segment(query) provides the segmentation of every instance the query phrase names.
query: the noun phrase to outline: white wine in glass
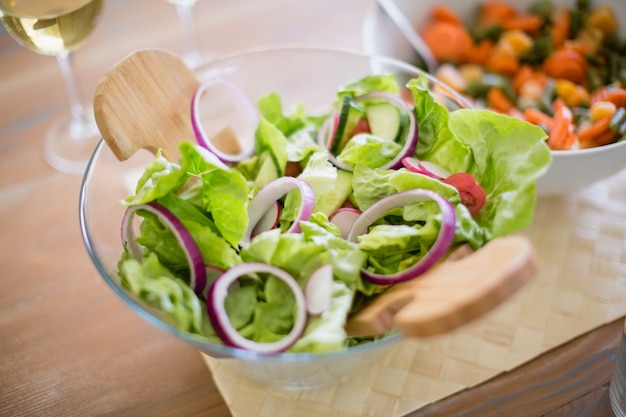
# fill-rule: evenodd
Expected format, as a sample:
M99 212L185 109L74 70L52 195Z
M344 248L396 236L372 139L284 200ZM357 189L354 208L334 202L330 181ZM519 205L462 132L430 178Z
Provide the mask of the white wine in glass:
M87 39L97 25L102 12L104 0L0 0L0 19L10 35L21 45L39 54L56 57L66 85L70 106L70 112L57 120L48 132L44 145L44 155L48 163L57 170L68 173L82 173L91 154L100 137L94 120L92 108L83 104L72 67L71 53Z
M178 15L179 23L185 37L186 47L186 51L183 56L183 60L189 67L193 68L197 67L208 60L209 56L200 52L197 29L193 17L193 10L198 0L166 0L167 2L176 6L176 10Z

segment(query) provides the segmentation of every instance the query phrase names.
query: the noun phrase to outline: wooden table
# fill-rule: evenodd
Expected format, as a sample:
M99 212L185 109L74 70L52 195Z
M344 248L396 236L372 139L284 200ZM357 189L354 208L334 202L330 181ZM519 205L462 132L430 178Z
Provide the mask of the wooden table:
M54 59L36 55L16 44L5 32L0 37L0 263L3 272L0 281L0 416L229 416L230 414L197 351L143 321L114 295L97 273L86 252L79 231L77 206L80 177L54 172L42 158L42 139L53 115L67 110L62 82ZM621 319L585 335L513 371L415 412L414 416L476 415L481 416L611 416L606 390L614 365L616 347L622 324ZM284 44L326 45L361 50L362 21L371 3L358 0L295 2L291 0L233 1L201 0L195 14L202 48L217 54L257 46ZM108 0L99 29L74 57L86 101L90 101L97 81L110 66L138 48L159 47L182 53L182 36L173 7L164 1L146 0Z

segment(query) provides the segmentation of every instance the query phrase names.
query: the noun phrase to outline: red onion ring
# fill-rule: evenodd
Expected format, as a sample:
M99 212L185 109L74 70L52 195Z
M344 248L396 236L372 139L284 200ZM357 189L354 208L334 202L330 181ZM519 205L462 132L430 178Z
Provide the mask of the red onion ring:
M349 233L352 228L354 223L359 216L360 218L361 212L354 208L345 207L341 207L334 212L329 216L329 222L337 226L340 232L343 239L347 239Z
M134 216L138 210L144 210L155 214L172 232L177 240L187 259L190 271L190 280L189 284L196 294L202 294L207 284L207 275L202 253L192 236L176 216L169 210L163 206L155 202L129 206L124 215L122 222L122 242L125 243L136 259L140 260L143 256L143 251L141 247L135 240L135 236L133 228L133 220Z
M279 204L276 200L269 208L267 212L262 216L253 229L251 234L251 238L265 231L270 230L276 228L279 222L280 218L281 209Z
M362 213L360 217L356 220L350 232L347 240L356 243L359 236L366 234L370 225L391 209L403 207L410 204L432 200L438 204L443 218L440 231L430 250L417 262L408 269L391 274L379 274L362 269L361 274L364 278L376 284L385 285L395 284L413 279L425 272L444 256L451 244L455 234L456 218L454 207L449 201L439 194L430 190L418 189L413 189L389 196L379 200Z
M256 226L274 203L290 191L295 189L299 189L301 194L301 204L295 220L287 232L300 233L300 222L308 220L312 213L314 205L315 199L314 191L310 185L304 181L293 177L281 177L269 183L260 190L253 198L248 208L249 224L240 244L242 247L246 246L250 243L252 234Z
M207 312L216 333L226 345L264 354L280 353L292 346L300 337L304 331L307 323L306 302L302 289L296 280L284 270L271 265L260 263L243 263L229 269L212 283L208 293L207 304ZM290 287L295 299L296 313L293 327L285 337L275 342L267 343L260 343L243 337L231 324L226 311L224 302L231 284L243 276L252 273L262 273L269 274L281 280Z
M228 154L223 152L216 147L206 133L201 121L200 112L200 101L203 94L209 86L216 84L221 84L228 88L237 102L239 108L246 113L246 116L252 121L257 121L258 117L255 107L241 90L231 83L219 78L209 78L200 84L193 97L191 103L191 119L192 125L198 144L207 149L214 154L222 161L227 163L238 162L251 156L255 150L253 145L246 148L240 146L242 150L237 154Z

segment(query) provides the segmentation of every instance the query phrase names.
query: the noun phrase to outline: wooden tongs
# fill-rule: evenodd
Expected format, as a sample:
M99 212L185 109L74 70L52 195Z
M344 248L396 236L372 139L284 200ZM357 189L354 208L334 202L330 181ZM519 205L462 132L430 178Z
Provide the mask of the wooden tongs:
M537 269L537 257L533 246L529 239L521 235L511 235L494 239L478 250L458 259L445 261L432 268L423 275L411 281L395 285L373 299L370 303L349 319L346 328L349 336L370 336L381 335L395 327L404 337L423 337L447 333L479 317L492 310L510 297L528 281L533 277Z

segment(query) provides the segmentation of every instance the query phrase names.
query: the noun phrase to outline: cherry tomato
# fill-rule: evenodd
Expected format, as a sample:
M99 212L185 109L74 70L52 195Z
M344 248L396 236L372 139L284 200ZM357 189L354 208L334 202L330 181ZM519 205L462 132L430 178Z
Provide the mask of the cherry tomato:
M468 209L472 216L479 212L486 200L486 194L484 190L475 180L470 174L461 172L453 174L444 179L445 183L455 187L458 191L462 202Z
M361 118L356 124L352 132L352 136L353 136L360 133L371 133L370 127L368 122L366 118Z

